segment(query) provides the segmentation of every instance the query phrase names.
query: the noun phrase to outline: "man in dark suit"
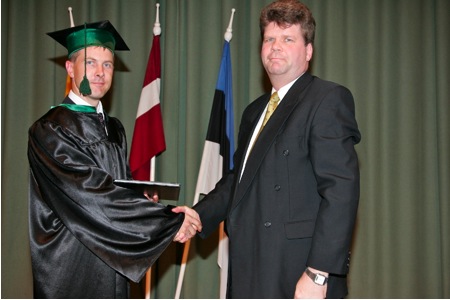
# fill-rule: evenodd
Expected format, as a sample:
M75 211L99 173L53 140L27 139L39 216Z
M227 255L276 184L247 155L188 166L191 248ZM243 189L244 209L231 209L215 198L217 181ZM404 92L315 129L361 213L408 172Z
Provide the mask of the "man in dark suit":
M346 276L349 265L349 253L359 198L359 179L358 160L354 147L360 140L352 94L348 89L338 84L322 80L308 73L309 63L312 58L315 27L315 22L309 9L297 0L276 1L262 10L260 20L262 38L261 59L273 87L271 94L265 94L250 104L244 111L239 130L238 145L234 158L235 170L222 178L213 191L193 208L199 213L203 226L202 237L207 237L224 219L230 242L228 298L343 298L347 293ZM274 113L267 122L266 111ZM275 100L268 100L276 92Z

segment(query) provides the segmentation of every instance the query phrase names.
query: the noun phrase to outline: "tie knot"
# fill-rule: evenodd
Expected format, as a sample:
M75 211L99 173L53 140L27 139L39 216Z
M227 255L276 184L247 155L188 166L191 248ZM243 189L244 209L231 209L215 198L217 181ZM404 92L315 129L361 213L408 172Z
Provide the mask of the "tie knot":
M279 102L280 100L279 96L278 96L277 92L275 92L271 95L270 102L272 102L274 104Z

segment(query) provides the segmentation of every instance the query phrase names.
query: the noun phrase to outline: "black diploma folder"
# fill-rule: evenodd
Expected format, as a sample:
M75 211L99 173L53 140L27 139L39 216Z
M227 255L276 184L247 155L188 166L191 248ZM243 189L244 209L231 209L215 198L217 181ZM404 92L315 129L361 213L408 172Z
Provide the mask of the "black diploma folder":
M152 181L128 180L114 180L114 184L118 186L135 190L143 194L145 192L151 196L156 192L158 195L159 199L168 200L178 200L179 196L180 188L180 183L171 183Z

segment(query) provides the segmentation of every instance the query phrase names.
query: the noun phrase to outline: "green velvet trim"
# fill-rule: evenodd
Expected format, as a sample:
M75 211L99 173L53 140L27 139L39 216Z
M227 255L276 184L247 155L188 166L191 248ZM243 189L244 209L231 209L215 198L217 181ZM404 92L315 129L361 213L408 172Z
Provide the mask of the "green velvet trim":
M88 113L94 113L96 112L96 108L92 106L84 105L71 104L67 104L63 103L58 105L59 106L65 107L73 111ZM58 106L53 106L50 108L54 108Z

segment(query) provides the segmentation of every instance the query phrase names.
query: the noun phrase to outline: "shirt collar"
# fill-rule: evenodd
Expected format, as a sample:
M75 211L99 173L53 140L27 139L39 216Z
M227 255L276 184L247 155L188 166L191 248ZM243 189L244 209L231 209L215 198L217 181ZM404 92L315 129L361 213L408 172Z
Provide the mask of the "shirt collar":
M75 104L80 105L93 106L87 102L80 97L71 90L69 93L69 97ZM101 113L104 114L102 103L100 100L96 108L97 113Z
M272 87L272 91L271 93L272 95L275 91L276 92L278 93L278 97L282 100L292 86L304 73L298 77L284 86L282 87L277 91Z

